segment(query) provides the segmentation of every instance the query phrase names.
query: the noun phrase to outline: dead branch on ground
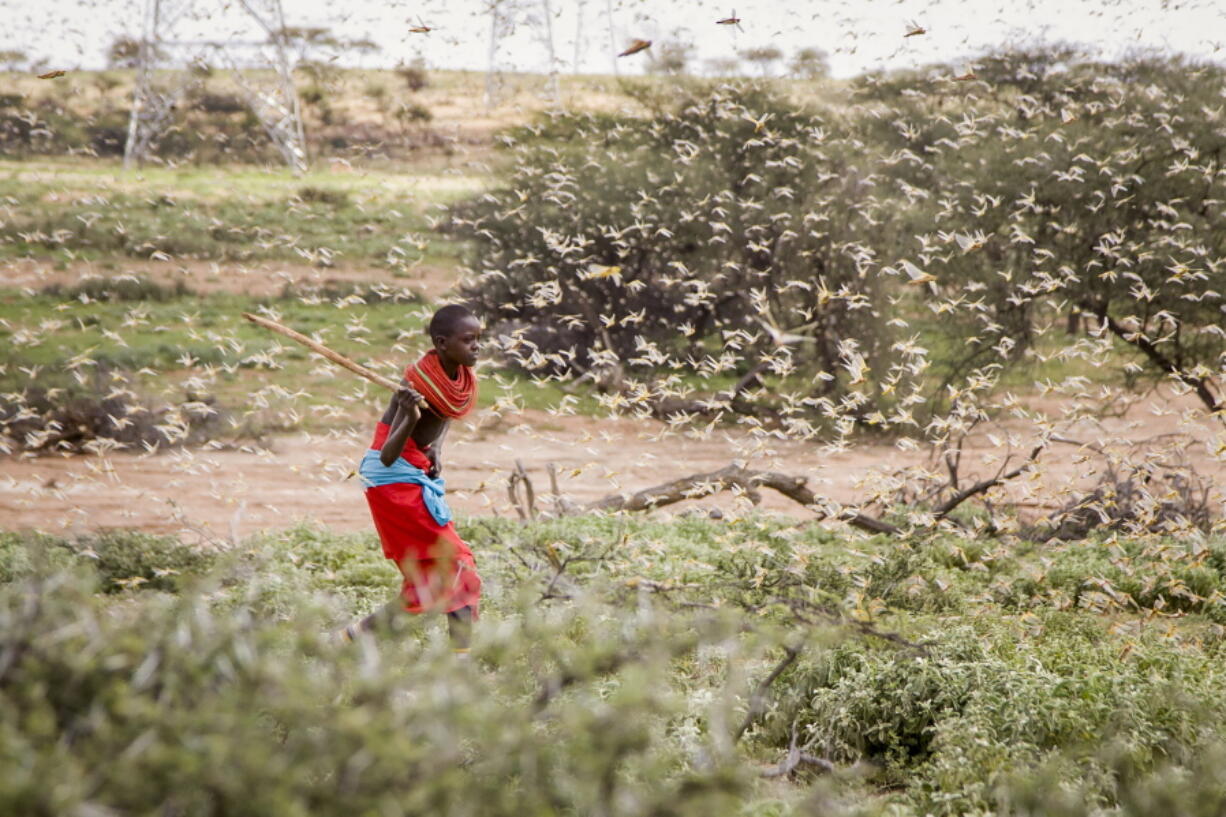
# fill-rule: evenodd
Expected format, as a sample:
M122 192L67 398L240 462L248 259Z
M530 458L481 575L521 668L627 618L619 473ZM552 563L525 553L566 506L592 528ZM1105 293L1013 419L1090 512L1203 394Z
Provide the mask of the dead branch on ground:
M516 460L514 469L511 473L508 480L508 495L511 504L515 509L522 521L535 520L537 514L535 506L535 492L526 470L521 460ZM522 486L522 497L520 490Z
M1025 461L1018 467L1006 473L1004 470L1008 463L1007 457L995 476L980 481L954 495L939 506L934 513L934 519L939 520L944 518L961 504L972 497L985 492L995 486L1015 478L1029 470L1036 463L1039 454L1045 449L1046 443L1041 443L1035 447ZM951 471L953 481L950 487L956 487L956 467Z
M774 472L750 470L734 463L716 471L688 476L630 494L614 494L584 506L585 511L637 511L654 509L689 499L699 498L734 488L741 488L756 505L759 488L770 488L815 511L823 520L830 516L822 507L822 499L806 487L807 478ZM886 522L852 510L839 511L835 516L853 526L871 533L902 534L901 529Z

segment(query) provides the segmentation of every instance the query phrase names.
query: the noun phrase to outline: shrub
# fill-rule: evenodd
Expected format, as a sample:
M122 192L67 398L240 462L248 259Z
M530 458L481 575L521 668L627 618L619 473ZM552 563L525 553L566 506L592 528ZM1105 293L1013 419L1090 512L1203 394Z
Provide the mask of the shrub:
M578 136L566 146L511 140L516 169L503 187L452 210L453 229L472 241L471 264L478 277L462 291L486 317L514 361L533 371L574 375L614 367L648 378L679 378L727 371L729 379L746 375L754 366L780 390L795 389L797 403L782 407L765 393L739 403L746 414L768 414L777 407L781 423L807 434L801 420L840 413L831 401L864 383L865 365L881 375L866 391L908 379L879 309L885 304L872 254L861 242L868 231L877 229L878 204L866 196L870 175L832 117L792 105L756 83L693 85L660 97L640 93L651 114L646 120L624 119L613 127L584 115L556 114L539 128L542 135L572 132ZM845 411L866 413L888 402L881 392L842 404Z
M920 653L848 642L803 663L788 675L782 705L770 715L766 738L785 747L796 727L807 750L838 761L865 759L879 763L886 781L905 782L920 813L961 814L991 807L996 786L1016 769L1036 766L1046 758L1062 755L1080 765L1066 783L1082 787L1089 798L1112 797L1111 775L1094 763L1095 746L1114 742L1127 747L1129 761L1139 770L1151 770L1166 762L1184 765L1194 759L1205 737L1226 727L1226 676L1210 657L1187 652L1157 636L1107 640L1102 625L1077 614L1051 612L1036 617L1033 626L982 615L961 626L933 631Z
M414 102L414 103L403 104L397 109L396 114L397 118L404 122L422 123L432 121L433 115L429 108L422 104Z
M131 302L151 301L162 303L187 297L194 297L196 293L179 279L172 284L163 284L142 275L123 275L106 278L97 277L85 279L75 284L67 286L57 283L44 287L41 293L50 297L66 300L86 299L96 301Z
M260 579L243 583L233 607L213 607L203 597L145 594L105 609L84 580L62 572L0 587L0 756L6 759L0 778L0 811L19 814L95 811L134 813L435 814L543 815L600 813L614 817L660 814L695 817L734 810L749 781L743 764L716 743L699 739L690 755L669 737L669 722L685 712L669 678L670 660L729 634L689 618L639 613L625 617L624 626L608 627L610 608L573 609L566 615L541 614L526 607L489 625L498 634L475 649L476 665L458 664L449 651L411 637L341 648L319 637L329 624L318 601L298 593L292 622L269 619L240 600L259 594Z
M310 186L304 186L297 191L296 196L300 201L308 203L321 203L336 207L344 207L350 205L350 198L348 192L343 190Z
M414 60L411 64L398 66L395 71L403 80L411 92L416 92L428 87L429 81L428 73L422 60Z
M182 404L158 404L110 380L108 366L101 365L95 376L82 386L52 389L30 387L22 392L0 395L0 450L45 453L101 453L143 445L148 447L196 444L212 438L224 418L211 396L189 396Z
M214 563L215 555L207 550L186 546L174 537L152 535L138 531L115 529L69 539L37 534L9 533L0 534L0 585L71 566L96 578L99 588L107 594L132 589L179 592L188 578L202 576Z
M193 104L196 109L206 113L215 114L229 114L245 112L248 108L246 102L237 95L211 92L205 92L200 94L193 99Z
M299 91L299 97L303 103L311 105L320 105L326 102L327 96L327 91L319 85L309 85Z

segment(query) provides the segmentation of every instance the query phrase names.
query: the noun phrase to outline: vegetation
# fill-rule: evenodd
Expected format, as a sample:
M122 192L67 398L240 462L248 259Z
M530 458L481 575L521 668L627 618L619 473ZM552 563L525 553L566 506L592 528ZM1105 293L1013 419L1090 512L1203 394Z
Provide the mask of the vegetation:
M479 98L473 76L411 67L398 73L337 71L314 58L339 44L324 30L279 31L297 43L313 151L338 160L301 178L247 164L200 170L216 158L266 161L236 90L203 65L153 168L118 176L112 160L43 157L60 152L114 154L121 146L130 71L68 76L63 86L16 84L1 96L0 171L0 263L41 283L0 290L0 447L9 455L97 453L258 439L273 430L349 427L368 389L242 321L241 311L264 311L390 375L424 346L421 325L432 309L412 278L429 265L471 267L463 292L483 313L512 373L494 367L481 400L499 413L519 406L636 412L704 432L733 419L765 446L780 437L846 444L854 433L886 431L904 448L932 444L932 467L898 471L864 504L886 536L750 513L721 519L575 515L520 524L499 518L460 520L486 582L471 664L450 653L440 621L392 616L378 635L343 647L330 634L387 602L397 583L374 538L303 527L199 545L120 529L71 538L0 532L0 812L18 814L171 814L860 815L1221 815L1226 805L1219 767L1226 758L1226 540L1214 486L1162 452L1136 457L1057 435L1057 421L1024 403L1036 390L1074 398L1061 422L1081 420L1143 377L1168 379L1219 412L1226 349L1215 282L1222 272L1220 70L1166 59L1087 65L1069 50L988 54L968 71L947 66L839 83L570 80L569 93L600 97L582 110L497 120L501 153L461 162L455 98ZM1033 525L993 486L1022 474L1056 442L1104 461ZM992 412L1018 420L986 456L998 481L958 480L964 440ZM406 154L427 145L443 154L415 166L348 160ZM256 294L215 287L223 269L260 279ZM866 518L815 497L807 508L826 521ZM806 48L790 70L814 77L824 72L823 54ZM660 72L682 73L688 52L656 47ZM747 55L766 75L785 55L759 48ZM750 503L763 485L734 484Z
M428 169L387 178L384 186L372 186L359 179L319 171L297 180L284 173L239 166L218 172L195 169L146 171L140 179L118 179L103 167L10 162L0 166L0 259L34 257L60 262L107 259L204 260L243 262L282 260L322 267L358 265L402 273L419 263L445 263L456 258L457 248L442 239L425 240L433 208L480 188L484 175L473 170L436 173ZM64 184L80 185L78 194L65 193Z
M494 192L453 209L453 225L472 242L470 296L510 334L509 354L524 368L544 375L583 374L611 389L624 406L650 405L656 415L698 417L734 413L802 438L869 429L947 440L952 416L964 427L1013 369L1030 361L1077 361L1079 378L1106 369L1121 386L1144 376L1194 392L1208 412L1220 411L1226 336L1221 327L1222 294L1212 285L1226 259L1223 233L1209 228L1226 193L1216 160L1226 136L1215 117L1200 113L1222 90L1226 74L1216 67L1147 59L1110 66L1070 63L1067 53L990 55L984 62L993 84L936 65L926 75L861 78L852 88L853 107L807 107L759 83L692 84L667 97L644 85L638 91L644 116L556 115L505 140L517 158ZM731 390L717 378L733 374Z
M302 107L309 154L315 162L426 161L455 160L459 163L485 154L494 129L521 123L533 112L551 107L537 92L539 83L533 76L509 75L504 78L503 108L487 112L481 103L485 76L480 72L431 70L419 63L392 70L343 69L323 56L331 49L363 51L362 41L329 44L311 40L310 28L295 36L295 81ZM6 74L0 97L0 159L87 156L114 159L123 154L135 76L132 68L118 67L99 72L72 72L54 82L40 81L30 74ZM198 64L179 74L165 73L167 91L182 84L182 97L162 136L154 143L154 165L281 164L280 156L248 109L243 90L226 71ZM614 109L630 103L610 77L582 76L562 78L562 92L569 105L583 109ZM431 114L417 117L412 128L405 128L395 112L407 106ZM373 87L384 89L371 96L363 92Z
M0 539L0 757L0 804L17 813L90 807L143 812L171 807L193 813L258 802L268 810L337 814L368 810L551 814L600 811L607 814L811 813L854 814L1144 814L1157 798L1174 798L1185 814L1210 815L1223 804L1223 788L1208 764L1221 757L1226 675L1219 669L1226 611L1226 543L1182 544L1157 539L989 548L973 541L936 537L908 541L848 540L824 530L754 516L729 523L586 518L523 525L495 520L461 522L478 555L486 587L473 664L458 664L444 645L442 624L405 616L375 638L347 647L330 643L327 632L381 604L396 585L371 536L340 536L308 527L267 534L231 551L197 550L171 539L116 532L78 541L5 534Z
M532 371L576 374L613 366L651 375L654 394L685 397L688 390L676 386L677 372L695 370L710 377L728 369L785 370L798 364L805 376L822 369L826 378L809 399L827 404L857 377L854 367L868 359L878 371L890 370L890 338L876 305L883 297L877 278L861 275L866 259L853 238L874 223L878 204L863 197L856 160L836 147L814 146L810 137L832 126L827 119L801 111L759 86L697 87L677 102L644 94L644 105L655 112L649 126L622 120L611 125L595 117L555 117L541 136L572 129L577 137L566 149L526 142L505 188L455 210L457 228L473 241L473 265L480 276L466 291L490 318L516 330L511 355ZM744 414L771 414L769 401L741 400L736 393L728 399ZM793 353L785 336L800 333L806 342ZM835 206L851 214L850 219L829 219ZM905 360L896 359L897 374L902 377ZM768 123L772 136L760 139Z

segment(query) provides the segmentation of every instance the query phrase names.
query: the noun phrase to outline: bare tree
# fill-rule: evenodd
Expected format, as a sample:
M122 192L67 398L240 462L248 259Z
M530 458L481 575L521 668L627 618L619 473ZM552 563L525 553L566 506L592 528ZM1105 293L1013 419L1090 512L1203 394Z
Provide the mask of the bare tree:
M550 0L540 0L543 17L543 37L546 47L546 51L549 62L548 98L556 102L559 98L559 88L558 65L553 37L552 14Z
M581 50L581 45L583 41L583 32L584 10L586 4L586 0L577 0L575 5L576 15L576 23L573 47L572 74L578 74Z
M621 74L617 57L618 51L616 39L613 10L613 4L612 0L606 0L606 9L609 38L609 52L612 64L614 76Z
M498 42L501 31L502 0L490 0L488 11L490 15L490 36L488 50L488 68L485 86L484 105L487 110L492 108L496 99L497 73L497 54Z

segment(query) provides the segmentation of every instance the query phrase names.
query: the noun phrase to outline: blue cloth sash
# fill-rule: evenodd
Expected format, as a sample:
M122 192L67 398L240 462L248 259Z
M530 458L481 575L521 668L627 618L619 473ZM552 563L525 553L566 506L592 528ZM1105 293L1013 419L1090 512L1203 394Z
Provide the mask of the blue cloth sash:
M391 466L384 466L381 461L379 450L368 449L358 467L358 475L364 486L368 488L392 484L412 484L419 485L425 507L438 525L443 526L452 520L452 514L444 495L445 482L442 478L432 479L422 470L412 465L402 457L398 457Z

